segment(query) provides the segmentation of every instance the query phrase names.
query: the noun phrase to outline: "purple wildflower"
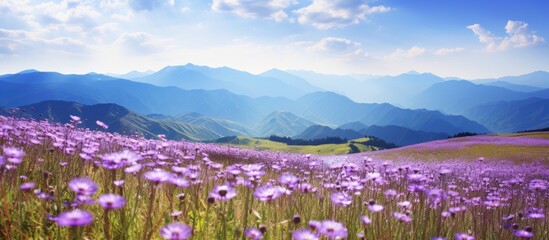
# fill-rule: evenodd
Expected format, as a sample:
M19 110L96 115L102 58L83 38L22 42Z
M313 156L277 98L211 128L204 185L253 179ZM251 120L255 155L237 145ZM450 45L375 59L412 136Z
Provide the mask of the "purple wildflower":
M103 208L107 210L117 209L122 208L125 204L125 198L119 195L113 194L105 194L100 196L99 195L98 201L97 199L99 205Z
M259 230L256 228L249 228L245 230L245 234L247 238L255 240L262 239L263 237L263 233Z
M285 188L278 186L274 186L264 185L262 186L257 188L254 193L254 196L261 201L270 201L275 199L281 196L286 192Z
M73 191L79 195L92 195L98 190L98 186L90 179L86 177L82 177L84 178L76 178L70 181L69 184L69 188Z
M192 228L184 224L177 222L173 222L163 227L160 231L161 236L165 239L176 240L185 240L191 238L192 232Z
M370 219L366 216L362 216L360 217L359 218L360 222L364 225L370 225L372 223L371 219Z
M108 129L108 125L107 125L104 123L98 120L97 119L96 124L100 127L101 127L105 129Z
M26 182L28 183L24 183L20 185L19 189L23 191L29 191L33 189L34 189L35 185L35 183L33 182Z
M337 206L341 206L344 207L349 206L352 202L352 197L346 193L336 192L337 193L333 193L330 198L331 198L332 202Z
M326 236L331 239L342 238L346 238L348 234L348 231L346 227L341 223L335 221L327 220L323 220L319 230L319 233Z
M412 219L407 215L402 213L396 212L394 212L393 215L396 219L400 222L408 223L412 221Z
M279 181L280 183L285 185L290 188L295 188L295 187L297 184L299 179L296 176L286 173L284 174L283 174L279 177Z
M525 230L518 230L514 232L514 235L517 237L521 238L528 239L533 237L533 233Z
M456 235L455 233L454 239L457 240L474 240L474 237L471 235L464 233L457 233Z
M93 215L91 215L88 211L76 209L74 210L62 213L57 217L56 216L55 220L58 226L75 227L82 226L90 224L93 220Z
M165 171L161 169L155 169L151 171L149 171L143 174L143 178L144 178L152 182L157 184L168 181L171 177L171 173Z
M225 201L233 198L237 195L236 192L236 190L232 187L228 185L216 185L210 194L211 197L213 197L217 200Z
M318 240L320 239L318 235L311 231L306 229L299 229L292 232L292 238L295 240Z
M4 147L3 150L5 156L7 160L8 161L14 164L19 164L22 162L22 158L25 156L25 152L22 150L17 148L11 147Z

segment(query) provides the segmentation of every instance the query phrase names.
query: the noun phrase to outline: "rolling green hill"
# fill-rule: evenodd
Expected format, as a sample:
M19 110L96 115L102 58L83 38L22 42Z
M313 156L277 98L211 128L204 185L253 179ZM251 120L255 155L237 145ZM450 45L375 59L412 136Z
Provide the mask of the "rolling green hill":
M255 138L238 136L239 137L228 137L216 140L215 143L231 146L237 146L243 148L262 150L299 153L307 153L321 155L334 155L381 150L383 148L368 145L368 142L372 139L366 138L355 139L346 143L338 144L308 145L310 146L292 145L288 145L284 143L276 142L264 139Z

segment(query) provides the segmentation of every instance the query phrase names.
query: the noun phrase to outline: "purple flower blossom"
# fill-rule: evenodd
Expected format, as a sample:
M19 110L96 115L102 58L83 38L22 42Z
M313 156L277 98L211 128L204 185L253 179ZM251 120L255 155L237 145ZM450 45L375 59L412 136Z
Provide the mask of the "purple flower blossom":
M69 188L73 191L79 195L92 195L98 190L98 186L90 179L86 177L82 177L84 178L76 178L70 181L69 184Z
M517 237L521 238L528 239L533 237L533 233L525 230L518 230L514 232L514 235Z
M407 215L402 213L396 212L394 212L393 215L399 222L408 223L412 221L412 219Z
M20 185L19 189L23 191L29 191L33 189L34 189L35 185L35 183L33 182L26 182L28 183L24 183Z
M345 193L340 192L336 192L336 193L331 194L331 197L332 203L336 205L336 206L340 206L344 207L349 206L352 202L352 197L349 195Z
M116 180L112 182L114 183L113 184L118 187L120 187L126 182L123 180Z
M362 216L360 217L359 218L360 222L364 225L370 225L372 223L371 219L370 219L366 216Z
M287 191L285 188L278 186L263 185L263 186L257 188L254 193L254 196L261 201L270 201L275 199L281 196Z
M283 174L279 177L279 182L282 184L286 185L287 187L294 188L297 184L299 179L295 176L287 173Z
M292 238L295 240L318 240L320 239L318 235L317 234L310 231L311 230L303 229L299 229L292 232Z
M11 147L4 147L3 150L5 156L8 162L10 162L14 164L19 164L22 162L22 158L25 156L25 152L22 150L17 148Z
M172 175L169 181L172 184L178 187L185 188L189 186L190 184L191 183L187 180L181 177L177 177L176 175Z
M245 234L247 238L255 240L258 240L263 238L263 233L261 231L256 228L249 228L245 230Z
M62 213L57 217L56 216L55 220L58 226L75 227L82 226L90 224L93 220L93 215L91 215L88 211L76 209L74 210Z
M319 230L319 233L331 239L342 238L346 238L348 234L348 231L346 227L341 223L335 221L327 220L323 220Z
M105 194L100 196L99 195L98 201L97 199L99 205L103 208L107 210L117 209L122 208L125 204L125 198L119 195L113 194Z
M161 169L155 169L151 171L149 171L143 174L143 177L151 182L158 184L170 180L172 174Z
M163 227L160 231L162 238L172 240L185 240L191 238L192 232L192 228L184 224L177 222L173 222Z
M457 233L456 235L455 233L454 239L457 240L474 240L474 237L471 235L464 233Z
M234 198L237 194L236 195L236 190L232 187L228 185L216 185L210 194L210 196L215 198L216 200L225 201Z
M381 205L375 204L370 204L372 205L368 205L368 209L373 212L379 212L385 208Z
M97 119L96 124L100 127L101 127L105 129L108 129L108 125L107 125L104 123L98 120Z

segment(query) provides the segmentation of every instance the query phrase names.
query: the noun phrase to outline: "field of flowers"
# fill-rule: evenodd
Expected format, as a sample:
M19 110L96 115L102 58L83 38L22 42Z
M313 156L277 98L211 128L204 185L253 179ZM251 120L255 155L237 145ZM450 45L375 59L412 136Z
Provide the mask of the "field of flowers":
M546 214L549 209L549 168L541 163L524 165L512 163L485 161L409 161L398 159L391 161L373 159L363 154L323 157L232 148L220 145L164 140L151 140L108 133L100 130L109 127L99 121L97 130L78 129L79 117L72 117L72 123L63 125L4 117L0 118L0 239L289 239L303 240L322 239L549 239L549 221Z

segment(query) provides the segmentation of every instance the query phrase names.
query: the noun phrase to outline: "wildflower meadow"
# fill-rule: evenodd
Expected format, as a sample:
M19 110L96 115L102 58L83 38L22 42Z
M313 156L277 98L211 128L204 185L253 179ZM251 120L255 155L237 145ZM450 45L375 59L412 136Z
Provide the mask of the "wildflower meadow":
M0 239L277 239L313 240L323 239L549 239L549 221L546 215L549 210L549 169L541 163L525 165L494 161L444 161L440 162L397 159L390 161L371 158L363 154L340 156L321 156L241 149L224 145L168 140L161 136L154 140L105 132L107 124L97 121L97 129L79 129L80 118L72 115L72 123L58 124L0 116Z

